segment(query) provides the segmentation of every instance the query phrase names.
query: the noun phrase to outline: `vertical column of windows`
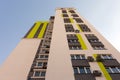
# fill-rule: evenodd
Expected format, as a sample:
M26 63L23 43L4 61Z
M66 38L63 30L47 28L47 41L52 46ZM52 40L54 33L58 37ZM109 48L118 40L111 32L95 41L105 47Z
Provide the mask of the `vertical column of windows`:
M50 18L50 21L48 26L44 35L44 38L41 42L39 46L38 50L36 54L36 56L31 67L30 71L28 75L28 79L26 80L39 80L37 79L41 80L45 80L46 71L47 67L47 64L49 56L49 52L51 40L52 35L53 25L54 18L52 18L54 17Z

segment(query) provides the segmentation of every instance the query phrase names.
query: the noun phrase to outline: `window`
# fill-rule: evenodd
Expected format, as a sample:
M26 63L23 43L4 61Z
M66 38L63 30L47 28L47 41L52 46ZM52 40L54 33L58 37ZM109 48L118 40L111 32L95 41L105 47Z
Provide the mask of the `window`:
M78 23L83 23L83 21L79 18L74 18L74 20Z
M120 73L120 67L107 67L106 69L108 72L109 73Z
M93 49L96 50L105 50L105 48L101 46L93 46Z
M89 42L100 42L97 40L89 40Z
M67 34L67 38L72 38L77 39L77 36L74 34Z
M90 43L94 50L105 50L105 48L102 42L100 42L98 38L93 34L85 34L86 37Z
M63 14L63 17L68 17L68 14Z
M72 50L82 50L81 46L69 46L69 49Z
M70 50L81 50L82 49L77 37L75 34L67 34L68 45Z
M45 71L35 71L34 74L35 77L44 77L46 73Z
M79 26L83 32L90 32L91 31L88 27L87 25L83 24L79 24Z
M85 73L84 67L79 67L80 74L81 73Z
M40 58L44 58L44 55L40 55Z
M49 49L42 49L42 53L48 54L49 53Z
M47 67L47 62L38 62L37 61L36 66L41 67L45 67L43 68Z
M71 20L68 18L64 18L64 23L71 23Z
M76 74L80 73L78 71L78 68L76 67L74 67L74 73Z
M73 28L72 24L65 24L66 33L67 32L74 32L74 28Z
M66 10L62 10L62 13L67 13L67 11Z
M44 59L48 59L48 55L39 55L39 57L37 58Z
M70 13L75 13L75 11L73 10L69 10Z
M76 14L72 14L73 17L80 17Z
M44 55L44 58L47 59L48 59L48 55Z
M43 63L42 62L39 62L38 61L37 66L42 67L43 65Z
M85 55L71 55L71 59L74 60L74 59L77 60L81 59L85 59Z
M87 73L91 73L90 67L73 67L74 71L74 74L82 74Z
M45 76L45 72L41 72L41 76Z
M68 39L68 42L71 43L78 42L78 40L76 39Z
M112 55L108 54L102 54L101 57L103 59L113 59Z

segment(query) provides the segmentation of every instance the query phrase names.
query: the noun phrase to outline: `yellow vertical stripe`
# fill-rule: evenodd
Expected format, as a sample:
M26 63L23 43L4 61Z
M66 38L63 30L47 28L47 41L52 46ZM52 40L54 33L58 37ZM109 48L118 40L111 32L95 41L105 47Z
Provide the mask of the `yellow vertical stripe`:
M86 50L87 48L87 47L84 42L81 35L80 34L76 34L77 37L80 43L83 50Z
M102 62L97 62L100 68L104 75L106 79L107 80L112 80L111 76L109 74L106 70ZM96 60L97 55L98 54L95 54L93 55Z
M70 18L71 23L74 23L73 18Z
M83 33L82 29L81 29L79 24L77 24L77 26L81 33L82 31Z
M46 29L48 22L44 22L43 26L38 36L38 38L42 38Z
M28 34L27 38L33 38L36 32L41 24L41 22L36 22L36 24L29 34Z

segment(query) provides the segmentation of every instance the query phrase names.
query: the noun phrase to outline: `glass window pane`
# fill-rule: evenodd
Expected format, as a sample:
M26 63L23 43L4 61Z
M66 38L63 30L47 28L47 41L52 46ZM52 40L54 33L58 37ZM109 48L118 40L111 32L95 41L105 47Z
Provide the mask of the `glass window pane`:
M109 59L113 59L114 58L110 55L108 55Z
M42 66L43 63L42 62L38 62L38 66Z
M47 66L47 62L44 62L44 66Z
M40 75L40 71L36 71L35 74L35 76L39 76Z
M79 67L80 73L85 73L84 67Z
M107 55L102 55L103 57L103 59L108 59Z
M90 68L87 67L86 69L87 73L91 73Z
M85 59L85 56L83 55L81 55L82 59Z
M74 67L74 73L77 74L78 72L77 67Z
M114 67L112 68L111 68L114 73L119 73L119 71Z
M74 55L71 55L71 59L75 59Z
M40 58L44 58L44 55L40 55Z
M113 72L109 69L111 68L106 68L106 69L108 73L112 73Z
M120 74L120 67L118 67L119 72Z
M48 58L48 55L45 55L45 58Z
M45 73L47 72L41 72L41 76L45 76Z
M76 59L80 59L80 55L76 55Z

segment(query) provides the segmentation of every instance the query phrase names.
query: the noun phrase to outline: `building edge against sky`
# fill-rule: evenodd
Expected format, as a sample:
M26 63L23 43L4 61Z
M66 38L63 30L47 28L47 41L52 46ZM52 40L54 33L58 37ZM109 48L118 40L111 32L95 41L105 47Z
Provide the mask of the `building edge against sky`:
M113 80L119 80L120 78L120 57L119 59L120 54L97 30L76 11L76 9L72 8L57 8L56 11L55 16L51 16L49 21L39 21L34 23L34 24L24 37L16 47L11 54L6 60L1 67L0 72L0 80L62 80Z

